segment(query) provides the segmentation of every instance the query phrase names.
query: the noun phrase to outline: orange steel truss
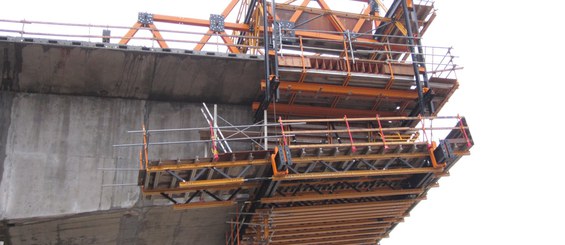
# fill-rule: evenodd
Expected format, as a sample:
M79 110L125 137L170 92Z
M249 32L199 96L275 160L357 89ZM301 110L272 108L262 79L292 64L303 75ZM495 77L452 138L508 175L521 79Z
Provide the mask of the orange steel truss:
M254 244L260 243L275 244L292 244L373 243L388 236L391 229L402 220L419 201L424 200L429 189L438 186L437 181L448 174L449 169L463 156L467 155L474 142L464 117L376 117L360 118L306 119L280 120L281 129L280 136L269 144L277 145L267 150L256 150L228 153L221 153L214 157L194 159L147 161L146 165L141 165L139 183L146 198L161 196L173 202L175 210L213 207L238 206L242 213L227 223L237 224L230 233L227 243ZM425 120L452 120L454 127L434 127L426 126ZM428 138L435 131L446 131L448 135L437 144ZM149 159L147 150L152 143L147 141L147 129L143 129L144 137L142 159ZM398 126L402 124L412 125L418 121L422 127ZM210 132L210 141L215 136Z
M267 47L271 59L269 76L260 83L265 97L258 96L252 107L259 115L262 110L276 111L284 116L298 116L335 117L347 114L354 116L366 116L378 113L384 116L412 116L429 113L433 116L445 104L458 85L458 81L452 77L440 79L433 70L429 72L428 67L436 69L441 65L425 61L419 43L422 36L435 17L433 6L417 4L406 0L407 11L397 4L383 17L368 3L361 13L350 13L332 10L325 0L314 1L304 0L295 5L293 0L276 4L276 15L272 4L267 3L268 24L263 22L263 1L231 0L220 15L226 19L238 5L240 9L236 22L224 21L222 31L214 31L211 27L211 20L153 14L152 21L209 28L193 49L201 51L213 35L219 35L230 53L266 52L260 45ZM281 41L283 33L292 32L279 46L268 48L261 37L264 31ZM431 59L441 60L452 59L450 51L431 48ZM120 42L126 44L144 24L138 21ZM152 22L149 27L161 47L168 46ZM404 21L408 15L417 17L412 23ZM284 27L281 23L293 23L294 27ZM248 15L248 20L241 22L241 15ZM380 1L369 0L363 2L373 2L383 7ZM273 23L279 23L278 32ZM315 3L319 8L308 6ZM233 32L229 36L225 30ZM419 86L413 87L414 82ZM408 35L409 30L414 33Z
M264 1L232 0L218 18L226 19L238 5L240 9L236 22L223 21L219 28L212 16L210 20L152 14L152 21L209 28L193 49L201 51L213 35L220 35L229 53L237 54L264 54L265 79L256 82L261 91L252 105L256 121L263 115L265 124L270 120L276 121L277 130L264 128L263 149L254 147L245 151L219 153L216 146L222 142L215 133L217 126L210 126L207 142L211 142L213 155L205 158L174 160L149 160L147 148L151 143L144 137L139 183L146 198L163 198L173 203L175 209L235 206L238 213L229 221L226 244L376 244L390 233L426 195L461 157L468 155L474 143L465 119L461 117L437 117L438 112L458 87L458 80L451 74L456 68L452 61L451 49L421 46L421 38L435 17L433 5L409 0L395 0L382 17L377 7L385 8L379 0L367 0L361 13L350 13L332 10L325 0L307 0L268 4ZM120 42L125 44L140 29L149 28L161 47L168 47L153 23L137 22ZM453 127L426 127L429 120L456 120ZM432 141L433 131L447 131L439 142Z

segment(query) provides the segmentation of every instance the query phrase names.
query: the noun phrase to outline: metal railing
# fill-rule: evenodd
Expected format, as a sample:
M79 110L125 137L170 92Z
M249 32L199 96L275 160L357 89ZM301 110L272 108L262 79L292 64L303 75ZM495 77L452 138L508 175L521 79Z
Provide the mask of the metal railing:
M407 117L381 117L377 115L373 118L349 118L311 119L303 119L281 120L271 123L263 121L248 125L234 125L222 119L214 113L216 120L224 121L224 127L210 120L208 126L202 127L159 129L147 129L127 131L130 133L143 135L143 143L117 144L113 147L141 147L140 156L140 169L147 169L150 164L149 146L185 145L190 146L205 144L205 158L213 158L216 162L220 153L232 153L229 144L236 142L236 144L254 145L250 151L272 151L277 145L285 145L292 149L345 148L355 152L356 147L383 147L416 144L427 144L431 146L436 140L440 140L453 130L460 130L464 136L467 145L471 145L471 139L467 137L466 132L468 128L462 121L461 116ZM149 141L149 135L160 134L178 135L183 132L206 132L204 138L197 140ZM399 122L412 121L419 123L414 127L399 126ZM207 156L208 148L212 156ZM248 129L257 129L251 133ZM368 124L375 124L369 128Z
M183 49L192 49L199 44L208 44L206 51L226 52L227 46L233 46L243 48L252 48L257 49L262 47L242 44L227 44L218 40L205 42L200 42L201 36L207 36L219 38L225 37L236 38L242 37L248 39L260 39L259 37L240 35L236 35L213 33L207 33L206 30L198 31L186 31L179 29L158 29L157 31L166 34L167 38L159 39L150 35L150 31L155 30L148 27L139 27L108 25L83 24L27 20L14 20L0 19L0 35L10 36L24 38L39 38L53 40L66 40L100 43L117 44L124 36L128 30L135 29L140 31L138 36L127 38L132 40L131 45L149 47L158 47L157 41L165 41L173 44L170 48ZM202 28L195 27L191 29L198 30Z

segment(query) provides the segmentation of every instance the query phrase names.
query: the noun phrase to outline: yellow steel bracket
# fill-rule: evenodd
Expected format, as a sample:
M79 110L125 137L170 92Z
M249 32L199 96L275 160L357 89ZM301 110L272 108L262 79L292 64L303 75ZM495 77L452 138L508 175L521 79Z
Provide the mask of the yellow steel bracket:
M388 8L385 6L381 0L377 0L378 5L385 11L383 12L388 12Z
M435 141L432 141L431 145L428 147L429 155L430 153L430 158L432 165L433 168L444 168L446 165L446 163L438 163L433 152L437 147L437 145Z
M402 23L398 21L394 21L395 26L397 27L404 36L405 36L409 35L407 33L407 31L405 27Z
M273 176L277 177L282 176L284 176L288 174L288 170L287 170L280 172L278 170L276 162L276 156L279 151L278 147L279 146L275 147L273 154L271 154L270 158L273 172Z

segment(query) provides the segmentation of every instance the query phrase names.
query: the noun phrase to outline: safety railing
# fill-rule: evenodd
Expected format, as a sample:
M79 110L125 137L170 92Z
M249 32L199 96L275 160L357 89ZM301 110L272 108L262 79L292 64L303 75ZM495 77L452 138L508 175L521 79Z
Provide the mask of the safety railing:
M299 37L287 38L295 41L280 44L279 56L298 56L309 60L294 62L298 67L304 62L310 67L318 69L334 68L341 70L346 71L346 67L345 62L348 62L352 72L382 73L392 74L394 70L391 66L395 66L412 65L413 63L425 65L427 74L431 77L452 78L456 78L456 71L463 68L454 63L458 57L453 54L453 48L449 47L414 45L407 44L408 37L404 36L384 36L387 42L375 42L359 41L355 39L331 40L316 38L305 38ZM419 49L423 51L417 54L419 60L413 61L411 49ZM323 60L334 60L340 60L339 64L332 65L323 63ZM389 42L388 38L395 38L396 42ZM413 71L407 74L405 73L399 75L414 75ZM381 68L380 72L374 66ZM330 33L341 34L336 32L325 32ZM314 43L317 45L310 45L307 43ZM355 32L354 36L360 35Z
M127 37L131 45L155 48L161 47L158 42L162 41L172 45L160 48L193 49L197 45L202 45L207 44L207 51L227 52L228 47L233 47L253 49L262 48L259 46L241 44L227 44L219 40L222 38L236 38L259 39L259 37L240 35L236 35L213 33L209 33L205 31L187 31L180 28L172 29L159 29L147 27L139 27L108 25L84 24L56 22L25 20L12 20L0 19L0 36L10 36L30 40L37 38L52 40L64 40L90 42L104 44L119 44L129 30L133 29L140 32L138 36ZM216 41L209 41L203 42L199 40L203 36L207 36L211 39L216 38ZM158 38L151 35L155 31L165 34L163 38ZM194 29L199 30L196 26Z
M141 147L140 156L140 169L147 169L151 162L149 152L150 147L158 146L185 145L191 147L204 144L206 146L204 158L208 158L214 161L224 161L230 159L218 159L222 153L233 153L233 142L238 146L253 146L245 151L272 151L281 145L291 149L306 149L333 148L348 151L355 153L359 147L382 147L387 150L391 146L419 144L424 144L435 148L435 140L440 140L452 131L460 131L462 142L469 148L472 144L472 140L468 134L468 128L461 116L411 117L381 117L377 114L372 118L350 118L346 117L330 119L294 119L284 120L279 118L278 122L260 122L248 125L234 125L226 121L220 116L214 116L208 111L202 110L209 125L203 127L164 129L148 129L143 126L142 130L132 130L127 133L143 134L143 143L121 144L114 145L114 147ZM199 132L200 139L196 140L150 141L148 136L158 134L168 134L177 135L184 132L195 132ZM413 127L400 126L407 122L417 122L417 126ZM219 126L214 119L224 122L224 126ZM235 149L243 149L240 147L235 147Z

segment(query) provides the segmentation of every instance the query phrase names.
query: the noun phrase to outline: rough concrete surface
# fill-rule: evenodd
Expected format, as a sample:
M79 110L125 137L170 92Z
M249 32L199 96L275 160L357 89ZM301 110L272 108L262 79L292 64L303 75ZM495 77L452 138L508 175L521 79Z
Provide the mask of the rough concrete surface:
M135 221L125 214L133 210L110 212L115 224L110 220L103 224L96 223L99 217L104 217L109 214L104 212L99 215L95 211L130 209L136 205L142 207L151 203L142 203L138 186L103 187L104 185L136 183L138 171L103 171L102 168L138 168L138 147L120 148L112 147L113 144L142 142L141 134L127 134L126 130L139 129L144 122L149 129L166 128L203 127L207 125L200 111L201 104L162 102L77 96L0 92L2 119L0 125L1 146L0 153L6 156L0 159L4 170L0 184L0 220L7 220L9 224L18 220L34 217L50 220L54 217L90 212L94 213L82 217L77 232L71 232L67 240L56 240L67 235L64 229L51 232L26 233L34 227L22 222L21 228L8 227L10 238L17 244L57 244L152 244L143 242L158 232L163 235L162 226L166 226L173 232L177 223L168 224L173 221L202 223L204 218L193 218L188 214L165 211L167 217L161 214ZM204 144L151 147L150 155L152 159L186 158L204 154ZM251 111L248 106L219 105L218 113L232 123L243 124L250 123ZM195 140L200 137L197 131L182 133L150 135L152 141ZM89 236L101 231L90 226L114 230L118 237L105 239ZM201 215L221 215L221 222L210 221L212 225L224 226L226 213L215 213L212 209L197 213ZM74 217L46 222L48 230L67 220L74 222ZM175 244L174 239L189 238L184 231L177 236L171 233L171 241L159 244ZM121 224L131 224L131 228L118 232L109 223L117 227ZM138 229L136 235L128 235L129 229ZM38 241L27 243L35 237L40 237ZM83 237L73 237L80 233ZM189 229L184 226L176 229Z
M263 77L263 62L259 59L231 58L212 55L207 56L187 54L167 53L73 46L9 41L0 41L0 56L2 68L2 90L25 92L96 96L119 98L143 99L167 101L196 102L204 101L228 104L250 104L260 90L259 82Z
M142 207L123 210L118 210L79 214L49 219L31 219L14 221L9 229L12 245L45 244L59 244L63 245L86 244L135 244L139 245L160 244L171 244L175 245L186 244L197 245L224 244L227 227L226 222L228 211L234 211L232 207L226 208L218 208L177 211L173 211L171 207L162 207Z

